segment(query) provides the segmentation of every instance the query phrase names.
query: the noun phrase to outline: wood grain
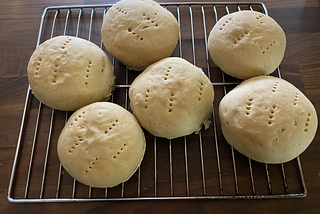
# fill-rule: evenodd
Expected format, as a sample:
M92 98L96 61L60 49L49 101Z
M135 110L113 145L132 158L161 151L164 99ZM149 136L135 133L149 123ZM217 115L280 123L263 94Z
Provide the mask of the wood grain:
M301 156L303 171L309 195L301 199L242 200L186 200L109 202L16 204L8 202L7 197L8 186L17 142L28 83L26 75L26 67L30 56L36 45L41 15L45 7L55 5L91 4L112 3L116 1L88 0L33 0L27 1L14 0L0 2L0 134L0 213L74 213L195 213L300 213L318 213L320 209L320 175L320 161L319 157L320 149L320 135L318 131L312 144ZM287 47L284 59L280 67L283 78L291 82L303 92L312 102L315 106L319 117L320 107L320 12L319 1L313 0L284 1L272 0L264 0L270 15L283 27L287 37ZM239 182L245 187L250 185L242 176L248 168L241 155L235 153L240 167L243 171L239 171ZM202 194L201 186L195 186L194 181L201 172L195 170L190 173L191 193L196 194ZM142 195L147 196L152 195L153 182L145 171L141 176L149 180L144 184ZM177 166L174 172L174 176L178 177L184 174L183 161L174 157L173 161ZM174 194L183 196L186 192L182 181L174 183ZM42 167L40 161L44 156L37 156L34 169L34 176L41 176ZM210 180L207 184L209 193L216 193L217 180ZM146 157L145 170L153 172L152 157ZM168 182L168 167L159 167L164 173L158 175ZM178 140L173 152L177 154L184 153L180 146L184 143ZM56 158L50 160L49 174L56 170ZM40 139L46 139L48 127L43 127L40 131ZM158 195L168 194L168 189L161 188L166 184L159 184ZM42 119L49 120L50 110L44 107ZM235 190L233 185L227 186L225 188L225 194L233 194ZM215 176L214 167L212 169L206 165L205 169L208 176ZM232 172L226 170L223 174L224 178L233 180ZM192 161L191 167L199 169L200 160ZM24 138L32 142L32 133L27 132ZM33 101L30 114L37 108L37 101ZM221 150L222 154L229 155L230 151L222 146ZM222 158L222 165L231 165L227 158ZM25 165L22 160L19 167L26 172ZM292 191L301 190L300 186L293 185ZM185 56L192 61L192 56L185 50ZM211 148L208 142L204 140L204 148ZM205 156L215 156L206 149ZM116 189L109 194L117 195L120 191ZM199 146L193 145L188 149L197 150ZM266 192L265 188L257 187L257 191ZM295 171L287 171L288 175L296 175ZM32 183L30 188L38 188L38 184ZM58 129L53 134L54 138L58 138ZM66 185L70 185L72 180L65 179ZM278 171L278 167L271 167L272 172ZM63 117L62 112L57 112L57 117ZM44 145L39 145L37 149L44 150ZM26 145L23 149L30 150L30 145ZM275 187L275 192L280 191L280 187ZM248 190L244 189L239 190L245 194ZM48 183L56 181L50 177ZM24 190L18 189L16 195ZM204 60L200 57L201 67ZM163 149L159 144L159 153ZM295 177L289 183L295 183ZM70 191L61 194L70 195ZM133 191L125 194L134 195ZM87 194L80 191L76 194ZM34 118L29 123L34 124ZM93 194L101 195L99 191ZM183 30L188 31L187 25ZM163 153L159 158L168 154ZM202 41L196 40L200 45ZM218 103L214 103L216 109ZM30 197L38 197L31 194Z

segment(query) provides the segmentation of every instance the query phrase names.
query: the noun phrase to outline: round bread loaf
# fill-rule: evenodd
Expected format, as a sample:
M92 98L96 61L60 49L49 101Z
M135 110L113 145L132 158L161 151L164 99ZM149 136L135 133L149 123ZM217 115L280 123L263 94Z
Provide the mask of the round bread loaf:
M108 100L114 87L115 79L113 66L110 60L103 50L93 43L83 39L69 36L58 36L44 42L36 48L29 61L27 70L29 83L33 93L37 99L49 107L60 110L69 111L73 111L91 103L102 100Z
M163 58L170 56L173 52L176 46L179 36L179 26L176 19L172 13L160 6L157 2L150 0L122 0L112 6L105 15L101 31L102 40L105 47L108 52L131 70L141 71L151 64Z
M214 98L214 91L211 83L207 76L203 73L201 69L181 58L175 57L170 57L161 60L151 65L134 80L130 87L129 91L130 105L141 126L155 136L171 139L187 135L200 130L203 123L207 129L210 124L209 118L212 111L212 105Z
M279 66L284 56L286 45L286 39L285 34L281 27L271 17L256 11L245 11L235 12L224 16L217 22L211 31L208 40L208 50L213 61L222 71L231 76L241 79L245 79L256 76L270 74Z
M64 168L73 178L82 183L89 186L101 188L113 187L129 179L135 172L139 166L144 156L146 145L144 134L136 118L129 112L120 106L116 104L108 102L96 102L77 110L69 119L62 131L58 140L57 149L59 159Z
M316 132L318 123L315 108L305 95L290 83L282 79L269 76L262 76L249 79L243 82L223 97L220 103L219 112L222 132L227 142L242 154L256 161L266 163L283 163L292 160L304 151L312 141Z

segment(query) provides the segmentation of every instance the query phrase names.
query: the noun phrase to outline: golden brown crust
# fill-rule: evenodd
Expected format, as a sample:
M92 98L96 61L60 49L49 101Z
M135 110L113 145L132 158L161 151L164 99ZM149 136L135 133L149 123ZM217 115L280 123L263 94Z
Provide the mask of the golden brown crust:
M261 76L246 80L231 91L221 100L219 108L219 114L221 122L221 127L226 140L231 145L241 153L254 160L266 163L281 163L289 161L301 154L309 145L314 138L318 123L315 108L305 95L290 83L282 79L268 76Z
M103 43L109 53L125 65L132 70L143 70L149 65L161 59L171 55L177 43L179 35L179 27L176 19L172 13L160 6L157 2L149 0L123 0L118 2L107 11L103 22L101 32Z
M131 85L129 91L130 104L132 109L140 124L153 135L170 139L188 135L199 130L203 124L208 127L209 123L208 118L210 115L214 98L214 93L212 85L207 76L203 73L201 69L181 58L175 57L170 57L159 61L151 65L142 73L137 77Z
M143 158L146 145L144 134L138 122L132 114L120 106L116 104L108 102L97 102L84 107L75 112L69 119L62 131L59 138L57 148L59 158L63 166L68 172L73 177L78 181L89 186L103 188L115 186L129 179L135 172L139 166Z
M50 107L61 110L72 111L91 103L104 99L108 100L114 87L114 83L115 77L112 63L106 54L96 45L84 39L68 36L59 36L48 40L38 46L30 58L27 70L29 83L33 93L39 100Z
M218 21L211 31L208 40L208 49L213 62L223 71L229 75L241 79L245 79L256 76L270 74L278 67L283 58L286 46L286 39L285 34L281 27L270 17L259 12L253 11L248 11L244 10L226 15Z

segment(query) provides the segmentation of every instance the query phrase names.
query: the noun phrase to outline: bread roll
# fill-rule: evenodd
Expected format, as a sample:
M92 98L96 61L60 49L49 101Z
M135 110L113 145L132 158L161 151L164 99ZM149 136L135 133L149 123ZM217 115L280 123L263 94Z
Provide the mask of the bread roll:
M231 76L241 79L247 79L256 76L270 74L279 66L284 56L286 45L286 39L285 34L281 27L271 17L256 11L245 11L235 12L222 17L215 25L211 31L208 40L208 50L213 61L222 71Z
M142 127L155 136L171 139L187 135L200 130L203 123L207 129L210 124L209 118L211 114L214 97L214 91L211 83L207 76L203 73L201 69L181 58L175 57L170 57L161 60L151 65L133 81L129 90L130 106Z
M179 36L179 27L176 19L171 12L165 9L156 2L151 0L122 0L112 6L105 15L101 31L102 40L106 49L110 54L132 70L142 71L149 65L163 58L170 56L173 52L176 46Z
M139 166L144 156L146 145L144 134L138 122L132 114L120 106L116 104L108 102L97 102L84 107L76 111L69 119L62 131L59 138L57 146L58 156L65 170L74 178L78 181L86 185L100 188L113 187L129 179L135 172Z
M219 107L219 114L221 122L221 128L224 136L228 143L245 156L259 162L268 163L283 163L292 160L304 151L312 141L316 132L318 123L315 108L305 95L290 83L282 79L269 76L261 76L246 80L224 96Z
M108 100L114 87L115 81L113 66L110 60L103 50L93 43L83 39L70 36L58 36L44 42L36 48L29 61L27 70L29 83L33 93L37 99L49 107L60 110L69 111L73 111L86 105L103 99Z

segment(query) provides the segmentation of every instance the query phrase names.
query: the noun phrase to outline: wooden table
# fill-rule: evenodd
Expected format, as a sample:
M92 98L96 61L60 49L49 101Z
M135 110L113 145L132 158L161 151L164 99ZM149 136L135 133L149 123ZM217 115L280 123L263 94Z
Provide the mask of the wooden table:
M63 1L35 0L25 1L17 0L1 1L0 6L0 101L0 182L0 213L100 213L104 212L113 213L163 213L281 213L320 213L320 135L318 131L313 142L307 150L300 156L308 193L306 197L298 199L278 199L244 200L240 199L232 200L207 200L203 199L193 200L128 201L115 202L39 203L26 203L18 204L8 202L7 197L8 186L14 157L28 84L26 72L27 63L36 45L39 26L41 15L45 7L55 5L62 5L115 3L115 1L104 1L94 0L90 1L72 0ZM287 47L284 59L280 66L282 77L297 86L311 100L319 114L320 108L320 13L319 1L313 0L299 1L282 0L264 0L270 16L280 24L286 33L287 39Z

